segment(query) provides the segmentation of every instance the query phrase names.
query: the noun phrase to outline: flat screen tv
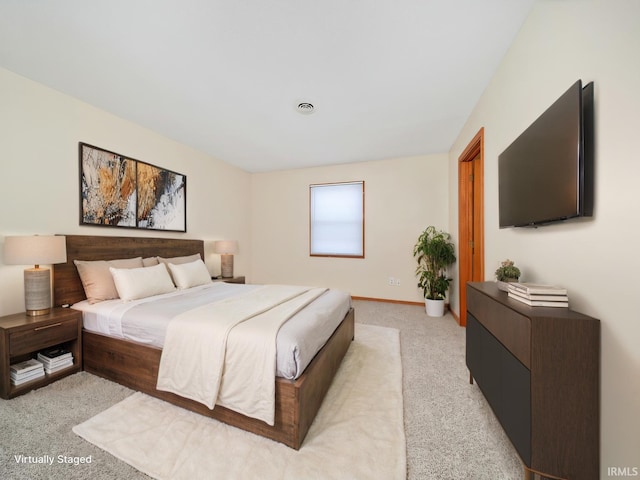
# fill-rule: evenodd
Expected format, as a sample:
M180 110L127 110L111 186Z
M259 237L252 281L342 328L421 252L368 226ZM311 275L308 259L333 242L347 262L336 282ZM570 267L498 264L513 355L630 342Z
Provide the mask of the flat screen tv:
M498 156L499 182L499 228L537 226L579 217L593 216L594 176L593 107L594 91L592 82L582 87L582 81L578 80Z

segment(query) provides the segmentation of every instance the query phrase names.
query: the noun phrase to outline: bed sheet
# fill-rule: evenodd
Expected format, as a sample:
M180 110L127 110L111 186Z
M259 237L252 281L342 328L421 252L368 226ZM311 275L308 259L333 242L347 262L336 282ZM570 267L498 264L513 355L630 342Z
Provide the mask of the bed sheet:
M85 301L74 304L72 308L82 311L84 328L90 331L127 339L162 348L167 326L173 317L190 309L247 292L260 287L259 285L228 284L221 281L210 284L128 302L117 299L91 304ZM349 294L340 290L330 289L284 324L280 329L277 336L276 375L288 379L298 378L316 354L323 346L347 313L351 305L351 299Z

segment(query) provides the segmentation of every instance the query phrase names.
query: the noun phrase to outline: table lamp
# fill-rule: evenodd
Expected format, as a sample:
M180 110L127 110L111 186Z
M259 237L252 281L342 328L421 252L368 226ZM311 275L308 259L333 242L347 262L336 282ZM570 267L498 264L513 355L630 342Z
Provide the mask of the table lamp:
M238 242L234 240L222 240L214 242L214 252L221 255L221 276L224 278L229 278L233 277L233 254L238 253Z
M24 265L33 264L34 268L24 269L24 288L26 313L31 316L44 315L50 313L51 305L51 292L50 269L39 266L66 262L66 236L33 235L35 236L11 236L5 237L4 250L4 263L10 265Z

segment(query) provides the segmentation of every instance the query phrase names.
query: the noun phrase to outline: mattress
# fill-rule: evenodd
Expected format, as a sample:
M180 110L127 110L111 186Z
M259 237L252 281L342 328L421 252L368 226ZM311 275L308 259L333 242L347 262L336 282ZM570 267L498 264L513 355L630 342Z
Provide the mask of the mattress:
M91 304L87 301L76 303L72 308L82 311L84 328L89 331L138 342L162 348L168 323L176 316L190 309L245 293L260 287L260 285L228 284L221 281L210 284L127 302L117 299ZM288 379L297 379L335 330L351 307L351 296L346 292L330 289L286 322L280 329L277 336L276 375Z

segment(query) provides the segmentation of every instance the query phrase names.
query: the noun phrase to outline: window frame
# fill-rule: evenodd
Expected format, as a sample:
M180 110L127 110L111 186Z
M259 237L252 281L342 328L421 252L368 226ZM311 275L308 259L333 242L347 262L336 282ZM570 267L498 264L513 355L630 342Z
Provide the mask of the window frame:
M313 257L354 258L365 259L365 180L360 180L358 181L334 182L311 184L309 186L309 255ZM313 219L313 188L318 187L349 185L357 185L357 184L361 185L362 206L361 217L361 247L360 245L361 254L318 253L313 253L313 228L314 224Z

